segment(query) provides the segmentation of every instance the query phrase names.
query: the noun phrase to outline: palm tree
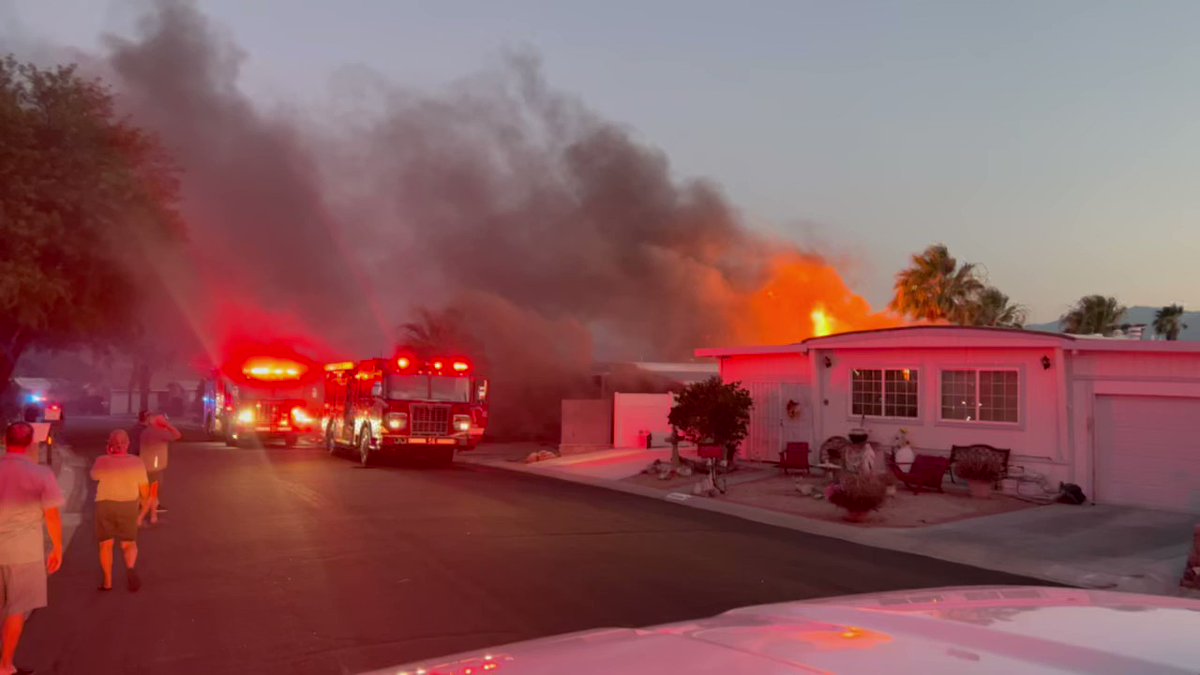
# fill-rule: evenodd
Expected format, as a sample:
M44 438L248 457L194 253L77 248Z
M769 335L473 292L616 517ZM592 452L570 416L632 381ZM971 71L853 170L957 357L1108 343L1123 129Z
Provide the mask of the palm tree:
M1072 334L1098 334L1108 336L1119 326L1126 309L1113 297L1107 297L1100 295L1083 296L1067 313L1060 318L1060 324L1064 332Z
M1156 334L1165 336L1165 339L1171 341L1178 340L1181 331L1189 327L1181 321L1184 310L1183 305L1173 304L1162 308L1156 312L1153 326Z
M970 325L981 326L1020 328L1024 326L1027 316L1027 311L1024 306L1011 303L1009 297L993 286L987 286L977 293L970 308Z
M452 308L436 312L426 308L417 308L415 321L400 325L401 343L422 355L445 354L456 351L458 356L477 352L477 342L470 333L464 313Z
M923 253L912 255L912 265L896 274L894 298L890 304L892 310L915 319L933 322L944 321L960 324L970 324L974 296L982 291L984 286L976 274L974 265L969 263L959 264L943 243L929 246Z

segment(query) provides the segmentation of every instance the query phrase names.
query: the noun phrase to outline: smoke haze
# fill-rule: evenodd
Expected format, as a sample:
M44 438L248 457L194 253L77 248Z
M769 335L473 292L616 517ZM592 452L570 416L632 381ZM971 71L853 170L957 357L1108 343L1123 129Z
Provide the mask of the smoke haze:
M166 0L150 7L132 38L109 37L100 61L136 122L158 133L181 167L190 241L185 258L158 267L211 356L240 337L303 339L319 358L391 353L399 326L416 307L454 308L467 318L469 331L483 344L494 380L495 406L510 397L507 419L519 427L557 416L559 397L584 390L597 344L608 359L687 359L697 346L753 341L778 334L758 326L778 311L807 318L812 299L797 307L771 294L769 303L753 299L776 270L779 257L821 267L820 257L751 233L716 186L701 180L675 180L665 155L546 83L535 55L511 54L502 64L434 92L410 89L370 72L350 72L332 105L337 114L268 113L255 106L237 86L244 51L188 2ZM798 325L781 332L795 341L811 334ZM748 310L759 314L747 324L737 317ZM492 418L500 424L507 414L496 408ZM870 308L851 303L859 315Z

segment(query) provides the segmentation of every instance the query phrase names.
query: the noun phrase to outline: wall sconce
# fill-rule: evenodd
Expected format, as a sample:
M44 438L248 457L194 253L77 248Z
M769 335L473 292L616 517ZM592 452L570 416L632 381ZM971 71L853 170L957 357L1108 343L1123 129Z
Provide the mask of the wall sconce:
M1043 356L1041 360L1042 367L1046 370L1050 369L1051 365L1051 359L1047 356Z
M833 364L831 359L829 356L825 356L824 359L824 364L826 368L831 368Z

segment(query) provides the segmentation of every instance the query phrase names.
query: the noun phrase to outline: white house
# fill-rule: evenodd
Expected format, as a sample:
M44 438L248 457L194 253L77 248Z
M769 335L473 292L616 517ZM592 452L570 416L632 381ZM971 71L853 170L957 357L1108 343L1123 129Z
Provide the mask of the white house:
M1200 343L1087 338L1021 330L927 326L838 334L791 345L699 350L696 355L719 359L722 379L742 382L756 400L748 437L742 449L749 458L775 460L787 441L808 441L815 453L821 441L864 423L874 443L890 446L902 427L918 452L947 455L952 445L983 443L1012 450L1010 465L1028 481L1042 475L1052 489L1061 481L1079 484L1094 502L1200 513ZM1005 489L1029 488L1009 480Z

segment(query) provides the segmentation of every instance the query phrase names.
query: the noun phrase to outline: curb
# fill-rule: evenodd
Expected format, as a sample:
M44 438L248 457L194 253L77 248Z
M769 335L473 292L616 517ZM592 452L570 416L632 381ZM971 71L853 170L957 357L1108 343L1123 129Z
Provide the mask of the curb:
M1053 563L1016 558L992 547L939 546L936 542L914 540L904 536L894 528L864 530L775 511L677 492L665 493L661 490L612 480L581 476L560 470L536 468L537 464L528 464L494 460L471 461L467 459L464 463L544 477L645 497L812 535L828 537L862 545L918 555L961 564L1083 588L1164 595L1180 595L1175 579L1159 578L1153 575L1137 578Z

